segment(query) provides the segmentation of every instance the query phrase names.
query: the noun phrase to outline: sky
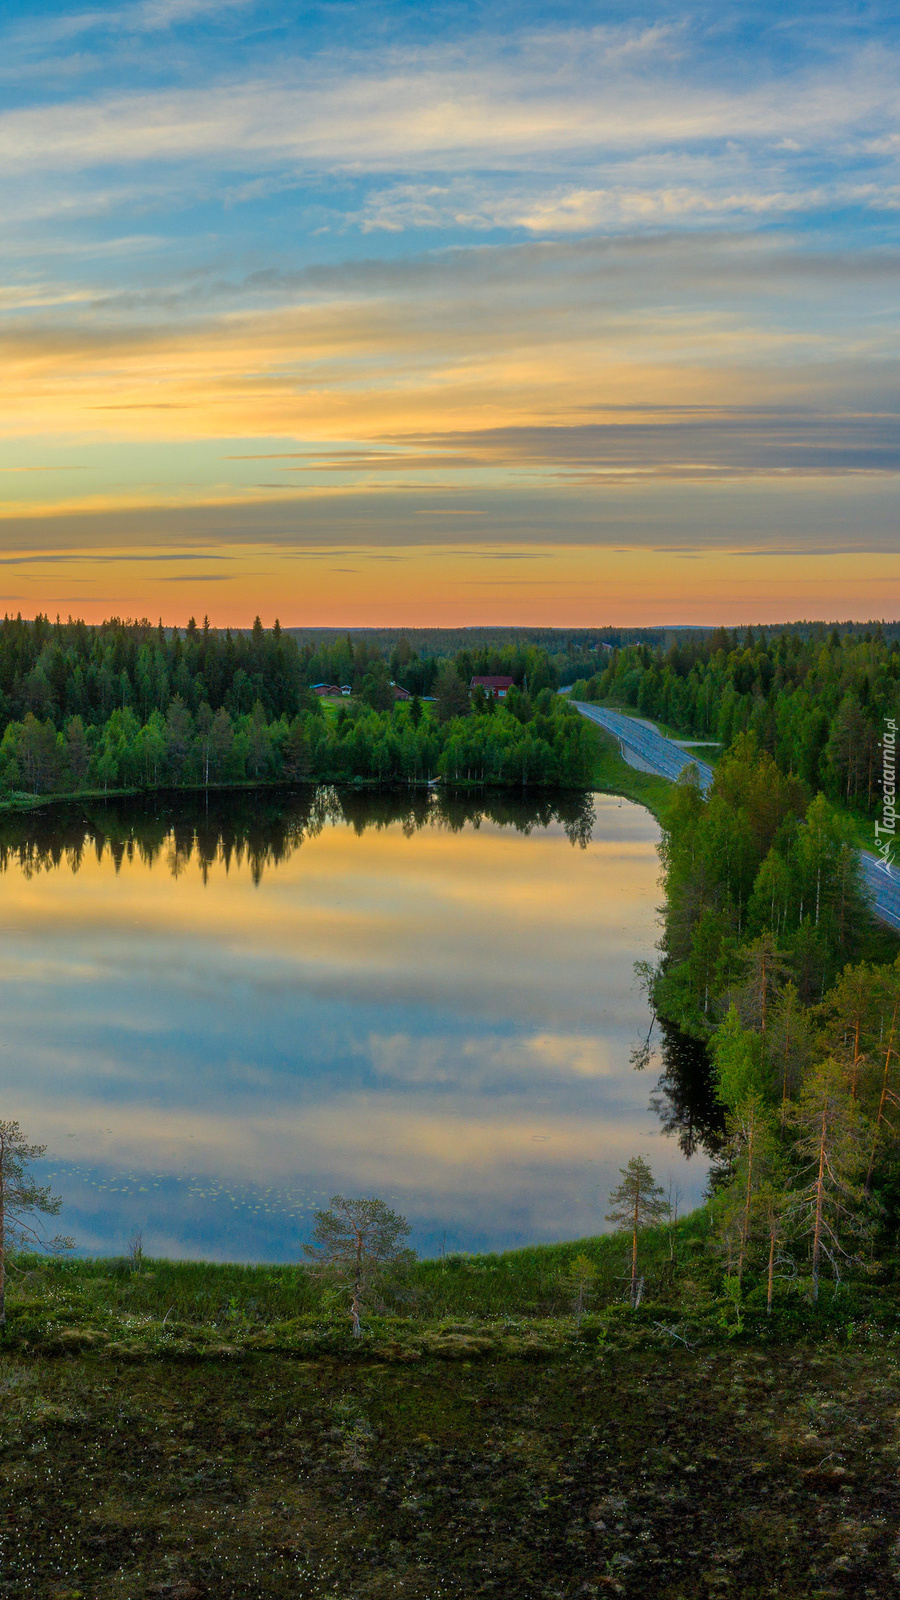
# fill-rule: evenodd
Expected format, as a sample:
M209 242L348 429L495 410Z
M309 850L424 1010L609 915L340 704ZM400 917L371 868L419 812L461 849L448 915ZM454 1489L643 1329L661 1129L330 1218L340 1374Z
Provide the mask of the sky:
M0 341L0 612L210 618L215 625L373 625L726 623L900 616L897 219L900 206L900 12L884 3L591 5L571 0L409 3L404 0L131 0L124 4L0 3Z

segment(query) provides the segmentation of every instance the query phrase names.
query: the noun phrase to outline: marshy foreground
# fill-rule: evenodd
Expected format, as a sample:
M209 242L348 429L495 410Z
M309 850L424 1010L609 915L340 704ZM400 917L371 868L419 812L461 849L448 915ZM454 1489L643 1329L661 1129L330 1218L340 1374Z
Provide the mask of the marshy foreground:
M703 1212L646 1238L647 1298L636 1311L620 1300L624 1242L606 1237L567 1246L414 1264L388 1310L367 1314L363 1338L352 1339L346 1314L302 1269L97 1261L46 1264L18 1283L0 1363L4 1421L0 1462L0 1594L79 1600L285 1597L324 1600L625 1596L701 1600L706 1596L855 1597L895 1594L900 1568L900 1341L889 1266L873 1281L823 1293L813 1309L801 1285L783 1286L769 1317L760 1285L739 1300L716 1298L704 1245ZM595 1264L587 1311L576 1315L578 1259Z

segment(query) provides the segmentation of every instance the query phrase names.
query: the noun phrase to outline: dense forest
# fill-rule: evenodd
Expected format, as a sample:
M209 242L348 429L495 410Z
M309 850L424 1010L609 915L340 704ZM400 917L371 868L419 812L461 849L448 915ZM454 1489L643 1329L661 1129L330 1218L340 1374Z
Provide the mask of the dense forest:
M223 707L233 718L250 712L258 701L269 718L295 715L308 704L308 687L319 682L347 685L375 709L389 709L391 681L414 695L432 697L442 666L451 659L464 685L476 674L504 673L531 695L567 682L608 654L596 635L533 636L522 633L426 634L415 648L406 635L381 632L350 633L314 632L301 634L280 628L264 629L258 618L250 631L219 630L191 619L184 630L115 619L97 626L71 620L64 623L39 616L33 621L7 617L0 624L0 727L29 713L61 729L68 718L79 715L86 727L103 724L115 710L128 709L144 723L155 710L164 715L176 695L194 716L207 704L214 713Z
M881 776L880 742L887 717L896 717L900 708L900 643L896 629L878 625L864 629L791 628L735 634L721 628L705 636L687 635L655 650L645 643L628 645L612 653L604 670L576 683L574 695L629 708L670 725L683 734L718 741L726 747L742 732L753 732L760 749L769 752L782 773L799 777L809 788L871 815L879 803Z
M7 619L0 627L0 691L4 728L0 745L0 793L39 795L110 789L276 782L365 781L419 783L438 777L451 784L534 785L584 788L590 780L592 741L581 717L555 695L556 673L545 651L528 644L513 644L462 652L454 658L424 660L401 641L386 662L368 641L344 638L311 653L278 627L237 635L190 623L184 634L142 624L52 624L40 617L32 623ZM468 689L470 677L479 672L506 672L517 684L503 705ZM346 683L352 693L327 712L310 688L315 681ZM406 688L413 698L397 703L394 684Z
M738 1280L755 1272L765 1278L770 1302L776 1272L808 1273L815 1294L821 1272L871 1267L874 1239L887 1218L893 1228L900 1208L900 962L893 937L874 928L862 893L851 825L842 811L795 776L786 775L750 731L739 735L720 763L708 798L689 773L676 785L661 848L665 876L666 908L660 967L646 974L660 1015L707 1042L717 1099L726 1112L726 1134L713 1203L713 1220L728 1272Z

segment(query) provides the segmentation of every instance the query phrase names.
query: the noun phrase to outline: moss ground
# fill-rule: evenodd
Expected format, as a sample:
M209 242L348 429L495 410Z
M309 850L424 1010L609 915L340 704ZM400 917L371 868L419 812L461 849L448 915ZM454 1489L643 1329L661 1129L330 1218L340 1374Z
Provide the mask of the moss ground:
M662 1600L894 1596L898 1579L900 1350L880 1346L694 1350L641 1342L640 1335L542 1361L479 1357L305 1361L264 1354L204 1361L10 1355L0 1363L4 1408L0 1488L0 1594L63 1600L252 1600L270 1596L293 1600L470 1600L536 1600L611 1595Z
M756 1285L739 1309L719 1296L719 1269L704 1248L706 1217L703 1211L645 1237L642 1261L649 1297L636 1313L622 1303L623 1242L609 1237L506 1254L417 1263L367 1319L363 1339L350 1338L344 1310L303 1269L158 1262L22 1263L0 1352L0 1595L58 1600L396 1600L470 1600L574 1600L609 1595L666 1600L895 1596L900 1575L900 1325L890 1278L828 1294L814 1312L801 1291L781 1288L775 1314L767 1317ZM580 1320L573 1313L572 1264L581 1254L596 1268L590 1308Z

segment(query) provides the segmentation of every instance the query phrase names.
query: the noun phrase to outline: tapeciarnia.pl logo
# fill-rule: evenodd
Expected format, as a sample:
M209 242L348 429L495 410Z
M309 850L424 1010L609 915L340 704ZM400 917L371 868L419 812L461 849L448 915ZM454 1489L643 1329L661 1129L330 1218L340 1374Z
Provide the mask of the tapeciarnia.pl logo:
M882 784L882 821L875 824L876 849L880 856L879 867L891 876L893 842L896 835L896 813L895 809L896 789L895 763L896 747L896 719L886 718L884 731L881 742L883 771Z

